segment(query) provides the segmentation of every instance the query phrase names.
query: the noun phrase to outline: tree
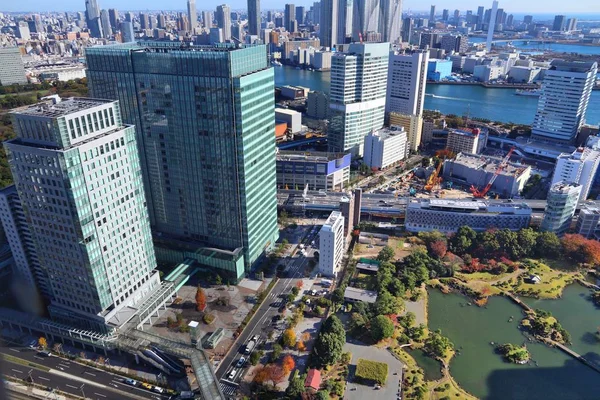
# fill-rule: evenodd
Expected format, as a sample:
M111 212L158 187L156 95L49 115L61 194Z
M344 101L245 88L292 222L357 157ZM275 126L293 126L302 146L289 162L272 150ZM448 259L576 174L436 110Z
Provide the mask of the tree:
M539 257L544 257L555 258L559 256L561 249L561 244L560 240L555 233L551 232L544 231L539 233L536 239L535 250L535 254Z
M533 256L534 251L537 243L538 232L537 232L530 228L525 228L518 231L517 234L518 242L521 249L522 256Z
M392 336L394 332L394 325L392 321L387 317L383 315L379 315L371 321L371 335L373 339L377 342Z
M296 342L296 334L294 330L290 328L289 328L284 331L282 338L283 345L289 348L293 348L295 346Z
M333 291L331 299L334 303L342 303L344 300L344 296L345 288L341 287L338 287Z
M44 349L46 349L48 345L47 341L45 337L40 337L38 340L38 346Z
M439 259L443 258L446 254L448 249L446 240L436 240L430 244L428 248L429 248L430 253L434 255L435 257Z
M315 400L330 400L330 398L329 391L325 390L319 390L316 394L315 398L317 399Z
M444 337L441 333L441 330L437 330L430 333L425 342L424 350L432 356L437 357L444 358L449 350L453 349L453 345L448 338Z
M283 348L280 344L276 343L273 346L272 352L270 356L270 361L273 362L277 360L280 356L283 350Z
M352 357L352 353L350 352L344 352L341 357L341 360L340 360L342 364L346 365L350 364Z
M364 327L367 323L367 320L360 314L361 313L355 312L351 314L351 325L353 329L360 329Z
M406 287L405 286L400 279L394 277L388 285L387 288L388 290L393 296L398 297L403 297L406 291Z
M341 340L345 342L346 336L346 332L344 327L342 323L338 317L334 315L332 315L326 319L321 329L321 333L333 333L338 336Z
M285 375L289 374L295 367L295 362L291 355L288 354L284 356L282 364L282 368Z
M375 303L373 305L373 310L374 314L379 315L395 314L401 311L402 306L402 300L397 298L393 296L386 290L380 292Z
M302 289L303 285L303 280L300 279L296 284L296 286L299 290Z
M297 351L302 352L306 351L306 346L303 340L298 340L296 344L296 347Z
M256 351L252 352L249 358L250 364L254 366L257 365L260 360L260 359L262 356L262 351Z
M579 263L598 264L600 263L600 242L593 240L587 239L581 235L577 234L565 234L563 238L561 239L563 251L565 256Z
M305 387L304 385L306 377L306 373L302 375L298 374L292 378L288 387L286 390L286 394L292 399L296 399L302 395L305 391Z
M474 242L477 237L477 233L473 229L468 226L461 226L458 230L449 240L449 250L458 255L461 255L471 250Z
M195 298L196 302L196 307L197 311L203 312L205 310L206 306L206 296L203 289L199 286L198 286Z
M340 360L343 350L343 342L333 333L324 333L319 335L315 343L314 350L316 363L321 366L332 365Z
M220 275L221 274L217 274L215 278L215 284L218 285L222 285L222 279Z
M393 249L390 246L386 246L378 253L377 260L382 262L391 261L395 257L395 253Z
M294 286L291 291L294 296L297 296L300 290L298 287Z

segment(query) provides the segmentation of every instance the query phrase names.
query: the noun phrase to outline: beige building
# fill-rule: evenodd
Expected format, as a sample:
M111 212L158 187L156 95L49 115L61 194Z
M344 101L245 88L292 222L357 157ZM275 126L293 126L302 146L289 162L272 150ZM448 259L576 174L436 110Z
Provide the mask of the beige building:
M423 126L423 117L418 115L410 115L395 113L389 113L389 125L394 126L402 126L406 130L410 150L415 151L417 150L421 143L422 130Z
M487 144L487 132L483 132L476 128L472 130L463 128L464 129L451 129L448 133L446 149L447 148L456 154L461 153L479 154Z

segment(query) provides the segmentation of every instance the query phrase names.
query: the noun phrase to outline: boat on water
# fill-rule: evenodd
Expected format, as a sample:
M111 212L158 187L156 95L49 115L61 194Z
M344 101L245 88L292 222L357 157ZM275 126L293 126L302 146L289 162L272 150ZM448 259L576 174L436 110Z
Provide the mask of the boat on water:
M541 90L539 89L517 89L515 93L516 95L525 96L535 96L539 97L541 94Z
M271 62L271 65L276 66L282 66L281 62L275 60Z

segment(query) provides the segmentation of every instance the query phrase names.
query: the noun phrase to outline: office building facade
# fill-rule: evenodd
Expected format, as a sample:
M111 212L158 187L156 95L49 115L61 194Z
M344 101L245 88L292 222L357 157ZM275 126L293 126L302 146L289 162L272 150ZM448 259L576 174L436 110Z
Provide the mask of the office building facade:
M39 261L48 274L52 300L48 310L53 318L89 329L107 332L123 323L122 314L140 302L160 284L152 241L140 167L135 128L123 124L118 102L114 101L75 98L62 101L58 98L53 101L18 109L12 112L18 138L5 143L13 176L30 228Z
M86 23L92 37L99 38L103 37L103 33L102 24L100 16L100 9L97 0L86 0L85 4L86 6L85 17L86 15Z
M544 213L544 217L541 224L541 230L553 232L558 236L562 236L570 227L572 218L576 210L582 188L580 184L561 181L552 185L547 196L547 205Z
M197 12L196 4L195 0L188 0L187 3L188 18L190 27L190 32L194 33L198 23Z
M591 149L586 147L580 147L570 154L566 153L559 155L556 161L554 172L552 178L552 185L561 181L577 183L581 185L580 201L586 200L590 193L600 162L600 151Z
M380 0L381 15L379 23L380 26L379 31L382 35L382 41L390 43L400 43L401 39L402 11L402 0Z
M27 84L28 82L25 74L25 70L20 51L18 47L0 47L0 65L2 66L0 69L0 85L5 86L16 84Z
M261 15L260 0L248 0L248 33L251 35L259 35L261 28Z
M532 126L532 138L551 142L564 143L573 143L576 139L584 120L592 90L596 81L597 67L597 62L572 62L560 60L553 60L550 68L545 73L536 113Z
M235 279L239 279L278 238L276 207L274 81L273 68L267 64L265 45L242 47L225 45L182 48L180 44L158 42L135 45L101 46L91 48L86 52L90 90L96 97L120 99L123 104L123 119L139 128L140 151L152 226L156 234L155 239L161 248L185 248L185 254L192 254L203 264L223 269Z
M295 5L293 4L285 4L284 15L284 27L287 31L292 33L296 32L296 27L297 25L295 11L296 13Z
M345 239L344 230L344 218L341 212L337 211L333 211L329 216L325 223L322 227L319 234L319 273L324 276L331 277L336 277L340 269L340 266L344 252Z
M231 40L231 8L226 4L220 5L216 8L215 18L217 22L217 26L222 29L223 36L223 40L226 41Z
M410 54L396 52L390 53L388 75L388 83L386 97L386 112L392 112L410 115L422 115L424 104L429 56L427 51L416 51Z
M333 153L280 151L277 155L276 165L277 177L277 186L279 189L302 190L308 185L309 190L340 191L348 186L350 177L350 170L351 156L348 154L337 154Z
M337 37L338 31L338 0L321 0L321 19L319 29L320 45L331 48L338 43Z
M576 227L575 232L587 238L596 238L596 234L599 233L598 226L600 223L600 207L596 204L592 204L584 203L578 215Z
M345 152L349 151L356 155L362 155L362 150L364 138L369 132L380 129L384 125L388 62L389 56L389 43L353 43L348 46L348 51L342 53L338 52L332 58L332 64L330 98L330 124L328 130L329 149L333 152Z
M373 170L381 170L397 164L397 163L406 158L408 141L406 132L402 126L392 126L378 131L369 133L365 138L363 162Z

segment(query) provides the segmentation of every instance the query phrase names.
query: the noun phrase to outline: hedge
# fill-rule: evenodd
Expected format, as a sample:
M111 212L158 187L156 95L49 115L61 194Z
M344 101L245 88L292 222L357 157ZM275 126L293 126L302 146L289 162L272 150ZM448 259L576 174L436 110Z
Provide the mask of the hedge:
M355 376L361 380L366 381L372 382L383 385L386 382L388 373L388 364L364 359L360 358L362 359L358 359L357 364L356 372Z

